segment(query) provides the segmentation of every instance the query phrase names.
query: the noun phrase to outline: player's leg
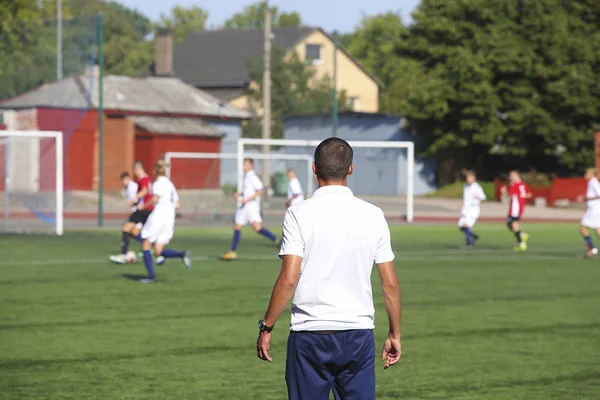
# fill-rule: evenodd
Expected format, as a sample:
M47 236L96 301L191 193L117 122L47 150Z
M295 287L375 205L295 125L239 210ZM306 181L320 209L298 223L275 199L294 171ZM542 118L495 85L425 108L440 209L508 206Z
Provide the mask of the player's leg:
M580 232L583 238L586 245L587 250L586 253L586 257L590 257L597 254L598 250L595 247L592 240L588 229L586 225L582 219L582 223L580 226ZM598 228L596 231L597 231L598 234Z
M121 240L121 253L117 255L110 255L109 260L115 263L120 264L126 264L126 255L129 249L130 235L131 230L135 227L135 223L131 221L133 220L135 212L130 215L129 221L124 224L121 230L122 237Z
M260 214L260 210L258 204L250 204L247 210L248 215L248 219L251 223L254 231L270 240L275 243L277 239L276 235L266 228L262 227L262 218Z
M514 248L517 251L523 251L527 250L527 246L526 242L527 242L529 236L525 233L520 230L519 221L519 217L509 217L507 224L509 228L515 236L518 246Z
M192 268L191 258L191 254L188 250L180 251L175 250L167 248L166 247L170 242L173 236L174 228L174 223L167 223L163 228L154 247L154 252L157 257L172 258L178 258L182 260L188 270Z
M240 243L241 239L241 231L242 227L248 223L248 219L247 214L244 209L246 207L242 207L237 209L235 216L235 222L233 228L233 235L230 250L221 255L220 259L229 261L237 259L237 249Z
M459 228L463 233L465 237L465 243L467 247L471 246L472 244L472 235L465 218L463 215L459 220L458 225Z
M139 281L142 283L155 283L156 279L154 268L154 263L152 255L150 251L152 247L150 240L153 238L148 238L142 243L143 257L144 264L146 269L148 273L148 278L142 279Z

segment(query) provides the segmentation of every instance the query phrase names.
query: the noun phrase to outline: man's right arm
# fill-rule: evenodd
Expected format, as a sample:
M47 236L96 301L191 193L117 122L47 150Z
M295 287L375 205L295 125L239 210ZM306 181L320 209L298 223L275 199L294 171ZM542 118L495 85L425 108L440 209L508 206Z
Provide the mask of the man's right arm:
M387 368L395 364L399 361L402 351L401 346L401 319L402 311L400 287L394 265L393 261L376 264L377 266L381 281L384 298L385 307L388 315L389 327L388 337L385 342L382 354L382 359L385 363L384 368Z

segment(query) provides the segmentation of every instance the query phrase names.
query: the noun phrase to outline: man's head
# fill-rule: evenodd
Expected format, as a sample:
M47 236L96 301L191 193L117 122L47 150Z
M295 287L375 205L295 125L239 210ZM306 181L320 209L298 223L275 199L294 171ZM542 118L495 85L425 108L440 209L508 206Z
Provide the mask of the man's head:
M246 173L254 169L254 160L250 158L245 158L244 161L243 168Z
M509 181L512 183L517 183L521 181L520 174L521 173L517 170L511 170L509 174Z
M140 178L145 175L145 171L143 165L140 161L136 161L133 165L133 173L136 178Z
M476 175L474 171L472 170L468 170L465 175L467 184L471 185L472 184L476 181Z
M590 180L598 176L598 172L596 168L590 168L586 169L584 177L585 177L585 179L589 181Z
M296 177L296 173L295 170L290 168L290 169L287 170L287 174L288 180L291 180Z
M158 177L162 176L166 176L166 171L167 165L165 161L163 160L158 160L155 166L155 176Z
M124 171L120 174L120 179L123 186L123 187L127 187L131 180L131 178L128 172Z
M336 137L332 137L325 140L318 145L315 151L314 156L313 171L319 181L319 185L328 184L345 184L348 175L352 174L353 170L353 150L349 144L344 140Z

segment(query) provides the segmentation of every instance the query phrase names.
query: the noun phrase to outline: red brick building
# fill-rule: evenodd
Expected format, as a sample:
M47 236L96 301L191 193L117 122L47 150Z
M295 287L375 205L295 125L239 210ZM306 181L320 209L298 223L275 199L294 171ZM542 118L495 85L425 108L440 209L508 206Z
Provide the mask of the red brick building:
M248 113L222 102L216 98L175 78L134 78L119 76L106 76L103 82L104 110L103 114L104 170L104 189L109 190L119 190L118 174L124 170L129 170L135 160L142 161L150 172L154 163L167 152L179 151L194 152L220 152L223 134L209 122L219 120L242 121L251 117ZM72 190L95 190L98 185L99 146L98 77L73 76L53 83L44 85L18 96L0 103L0 113L4 114L3 123L5 130L50 130L63 132L65 151L65 188ZM197 187L202 182L201 188L217 188L219 184L219 172L215 173L215 163L209 168L207 163L193 165L194 175L172 176L174 183L181 188Z

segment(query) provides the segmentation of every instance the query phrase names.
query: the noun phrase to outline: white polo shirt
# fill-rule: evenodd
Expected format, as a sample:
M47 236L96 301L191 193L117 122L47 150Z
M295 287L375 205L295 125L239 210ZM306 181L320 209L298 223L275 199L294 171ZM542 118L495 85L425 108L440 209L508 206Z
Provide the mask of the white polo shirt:
M395 258L391 248L389 228L381 209L355 197L349 187L333 185L319 188L311 198L288 208L284 221L280 256L293 255L302 257L302 270L292 303L291 331L304 331L374 329L374 308L372 296L371 274L374 263L390 262Z
M137 202L137 198L138 184L132 180L130 180L126 188L124 188L125 194L128 200ZM132 212L136 212L137 208L135 204L132 208Z
M587 184L586 197L595 197L600 196L600 183L598 179L594 177L594 178L590 179ZM596 211L600 211L600 199L593 200L587 200L587 207Z

